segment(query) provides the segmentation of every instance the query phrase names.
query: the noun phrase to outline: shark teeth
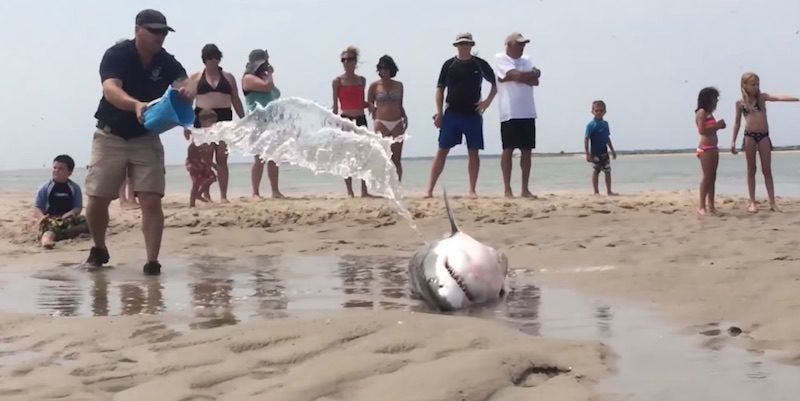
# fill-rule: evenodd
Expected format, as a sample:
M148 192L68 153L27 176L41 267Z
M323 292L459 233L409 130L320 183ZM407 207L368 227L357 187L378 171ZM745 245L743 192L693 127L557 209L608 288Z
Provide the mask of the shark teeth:
M448 263L447 259L445 259L444 264L445 269L447 270L450 275L456 282L466 297L470 302L474 302L474 299L467 286L463 282L462 277L456 273L453 269Z

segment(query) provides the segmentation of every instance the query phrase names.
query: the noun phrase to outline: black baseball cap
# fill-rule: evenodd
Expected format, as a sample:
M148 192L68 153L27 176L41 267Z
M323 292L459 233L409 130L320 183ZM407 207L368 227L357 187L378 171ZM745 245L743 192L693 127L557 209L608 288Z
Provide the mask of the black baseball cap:
M166 29L174 32L174 29L167 25L167 21L165 16L160 12L156 10L150 9L146 9L141 11L136 15L135 22L136 26L141 26L145 28L156 29Z

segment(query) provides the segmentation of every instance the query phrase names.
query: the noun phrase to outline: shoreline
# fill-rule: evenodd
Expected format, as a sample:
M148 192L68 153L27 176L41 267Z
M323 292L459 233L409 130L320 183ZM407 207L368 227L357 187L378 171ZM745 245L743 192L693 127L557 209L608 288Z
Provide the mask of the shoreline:
M171 313L128 316L63 318L0 312L0 325L7 340L0 351L43 356L7 369L0 354L1 388L23 391L6 393L12 399L31 399L68 390L91 399L133 399L165 392L166 399L222 393L229 399L248 399L276 387L275 399L314 399L305 393L337 399L375 399L379 387L398 390L393 399L451 399L455 396L474 400L495 390L524 397L549 395L554 400L589 400L596 396L594 386L613 371L613 350L594 342L531 337L495 322L473 317L395 311L367 311L331 314L328 318L257 321L187 333L175 331ZM800 224L800 198L781 198L782 213L746 213L746 197L719 196L718 204L725 216L699 218L694 211L694 194L687 191L661 191L608 197L566 192L537 199L450 198L459 226L467 233L506 252L510 269L532 273L538 286L568 289L653 308L681 333L696 340L698 350L735 347L788 366L800 366L800 322L793 318L800 305L796 265L800 257L797 241ZM442 199L406 198L419 235L383 199L309 198L283 200L247 201L190 209L178 195L165 197L166 225L162 250L164 259L194 257L233 261L253 255L355 255L409 258L422 241L438 238L448 229ZM9 233L0 243L5 272L30 272L84 259L91 242L86 238L59 242L53 251L42 251L21 227L29 209L30 196L2 194L0 227ZM143 249L138 210L125 210L112 206L108 242L115 274L140 279ZM464 387L450 383L440 391L426 385L401 390L398 383L430 378L422 383L448 382L437 370L456 372L474 385ZM531 365L556 367L553 377L524 374ZM743 333L735 337L723 334L726 326L737 326ZM170 283L170 265L155 283ZM523 377L530 387L514 385L508 377ZM710 327L722 327L722 335L706 335ZM345 366L340 370L329 370L330 365Z
M679 149L656 149L634 150L617 150L617 155L634 156L693 154L695 154L696 148L681 148ZM533 152L534 158L540 157L545 158L574 157L582 156L585 154L580 151L562 151L560 152ZM778 146L774 147L773 152L786 153L800 153L800 145L789 145L787 146ZM50 166L44 165L41 168L31 167L15 169L0 169L1 172L26 171L38 171L50 169ZM403 161L432 161L434 156L404 156ZM448 155L448 160L466 160L468 156L465 154L454 154ZM479 157L492 160L501 158L500 154L481 154ZM230 165L250 165L252 162L243 161L230 163ZM166 167L178 167L183 166L183 164L167 164ZM514 152L514 158L519 158L519 152ZM76 166L76 169L80 168L84 168L87 166Z

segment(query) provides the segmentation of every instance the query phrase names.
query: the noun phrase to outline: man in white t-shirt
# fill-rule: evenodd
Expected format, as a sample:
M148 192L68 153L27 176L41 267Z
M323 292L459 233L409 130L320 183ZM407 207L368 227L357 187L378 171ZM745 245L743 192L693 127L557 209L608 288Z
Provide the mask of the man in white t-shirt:
M519 33L515 32L507 37L505 42L506 48L505 52L496 54L494 67L498 82L498 98L501 126L501 136L503 149L501 159L501 166L506 197L513 197L510 183L513 149L520 149L521 153L520 163L522 183L521 192L521 197L536 197L529 191L529 182L532 160L532 151L535 147L536 125L535 127L536 112L533 87L538 86L541 73L523 53L525 45L531 41Z

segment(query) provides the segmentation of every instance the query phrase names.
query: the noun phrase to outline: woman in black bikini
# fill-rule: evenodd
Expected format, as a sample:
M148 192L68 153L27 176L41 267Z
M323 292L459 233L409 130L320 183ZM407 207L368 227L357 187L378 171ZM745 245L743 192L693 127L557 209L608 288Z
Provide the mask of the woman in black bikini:
M760 92L760 79L755 73L749 72L742 75L741 80L742 99L736 102L735 119L730 153L737 154L736 141L741 123L741 117L745 117L744 137L742 146L747 160L747 179L750 202L747 211L755 214L758 210L755 198L756 153L759 156L770 205L770 211L778 211L775 199L774 186L771 168L771 159L772 143L770 138L766 112L766 101L787 101L796 102L800 100L796 97L779 95L772 95Z
M195 111L196 115L203 109L213 109L217 116L217 121L232 121L234 110L239 118L244 117L244 109L238 91L236 80L231 73L223 70L219 65L223 55L215 44L207 44L202 48L201 55L205 68L190 77L191 82L196 83L197 93L195 100ZM221 141L212 146L211 160L216 166L220 190L221 202L228 203L227 194L229 174L227 161L228 157L228 150L225 142ZM195 128L200 128L200 120L195 118ZM189 139L188 130L184 135Z

